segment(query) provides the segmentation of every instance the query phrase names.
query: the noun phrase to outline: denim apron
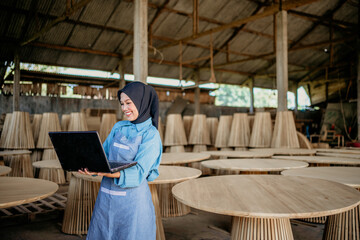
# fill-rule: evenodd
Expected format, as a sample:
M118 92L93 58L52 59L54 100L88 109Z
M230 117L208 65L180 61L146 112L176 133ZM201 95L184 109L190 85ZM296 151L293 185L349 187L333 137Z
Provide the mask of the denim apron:
M115 184L113 178L103 177L92 216L87 236L88 240L109 240L113 239L128 240L156 239L156 223L154 207L152 201L151 193L146 180L141 183L138 187L130 188L122 188ZM142 139L140 135L133 138L127 138L119 131L114 137L110 147L109 156L109 160L114 161L133 161Z

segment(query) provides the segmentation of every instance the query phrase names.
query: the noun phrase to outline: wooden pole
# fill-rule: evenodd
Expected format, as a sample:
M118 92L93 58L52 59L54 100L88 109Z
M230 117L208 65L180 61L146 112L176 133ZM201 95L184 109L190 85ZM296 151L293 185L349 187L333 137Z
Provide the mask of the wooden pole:
M250 87L249 85L250 91L250 106L249 113L254 113L254 78L252 77L250 81Z
M126 84L125 82L125 78L124 74L125 76L124 65L124 60L120 60L118 67L118 72L120 76L119 81L119 89L120 89L124 88ZM123 119L123 112L121 111L117 111L119 112L118 117L119 115L120 119Z
M199 21L198 6L199 6L198 4L198 0L193 0L193 36L196 36L198 32L199 25Z
M298 108L298 82L296 82L295 85L295 109L294 110L295 114L297 114Z
M360 141L360 36L358 36L357 45L358 64L357 69L357 113L358 131L358 141ZM359 12L360 14L360 9Z
M194 76L195 84L196 88L195 89L194 100L195 110L195 114L200 114L200 87L199 89L200 75L199 77L200 73L199 70L196 70Z
M276 75L278 95L278 106L277 111L287 111L287 102L288 80L288 59L287 28L287 12L284 10L280 10L276 15L276 29L277 27L276 36Z
M134 19L134 47L133 53L134 57L133 62L133 69L135 81L140 81L145 83L148 75L148 37L147 39L148 32L147 19L148 19L147 15L148 0L135 0Z
M20 95L20 63L18 50L17 49L15 53L14 60L15 68L13 82L14 80L13 87L13 111L20 111L20 105L19 101Z

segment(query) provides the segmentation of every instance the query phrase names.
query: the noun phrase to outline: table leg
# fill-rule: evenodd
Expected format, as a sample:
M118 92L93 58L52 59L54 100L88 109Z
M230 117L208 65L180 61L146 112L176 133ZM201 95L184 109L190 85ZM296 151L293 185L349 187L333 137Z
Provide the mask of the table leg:
M165 240L165 235L163 226L162 221L161 213L159 205L159 199L157 191L156 185L152 184L149 184L150 192L151 190L153 204L155 209L156 219L156 240Z
M360 239L360 206L358 206L353 209L339 214L329 216L325 227L323 239L326 240L338 239L339 240L356 240Z
M19 155L11 156L10 161L10 166L12 169L12 170L9 175L9 176L20 177L26 177L33 178L33 169L31 161L30 156L29 154L25 154L23 155Z
M290 220L285 218L271 219L257 218L237 217L233 217L231 235L231 240L268 240L272 239L283 240L294 240L291 227Z
M100 182L96 182L88 181L72 176L70 181L68 193L68 198L65 210L62 228L62 232L70 234L85 234L87 233L96 199L100 186Z
M182 216L187 214L190 213L190 207L176 200L172 194L171 190L172 188L176 183L172 183L170 184L162 184L156 185L158 193L160 206L161 214L162 217L171 217Z

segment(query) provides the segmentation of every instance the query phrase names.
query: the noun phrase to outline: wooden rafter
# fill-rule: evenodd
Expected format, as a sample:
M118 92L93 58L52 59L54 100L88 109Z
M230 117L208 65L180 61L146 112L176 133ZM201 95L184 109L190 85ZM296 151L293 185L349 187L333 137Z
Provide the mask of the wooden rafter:
M163 12L165 7L166 7L170 0L166 0L162 5L158 7L155 14L153 18L148 25L149 39L149 45L152 46L152 38L153 26L160 16L162 12Z
M83 0L72 6L71 10L65 10L65 12L59 17L54 20L32 36L25 40L20 43L20 46L23 46L35 40L40 37L47 32L54 26L59 23L63 21L70 16L76 12L80 9L87 5L91 0Z

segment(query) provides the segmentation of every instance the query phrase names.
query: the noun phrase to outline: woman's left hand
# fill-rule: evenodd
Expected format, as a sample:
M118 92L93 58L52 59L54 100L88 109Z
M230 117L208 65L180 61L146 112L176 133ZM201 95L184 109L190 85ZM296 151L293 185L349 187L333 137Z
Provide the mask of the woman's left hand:
M80 170L77 171L82 174L94 176L94 175L97 176L103 176L111 178L119 178L120 176L120 172L111 173L95 172L89 172L86 168L84 171Z

